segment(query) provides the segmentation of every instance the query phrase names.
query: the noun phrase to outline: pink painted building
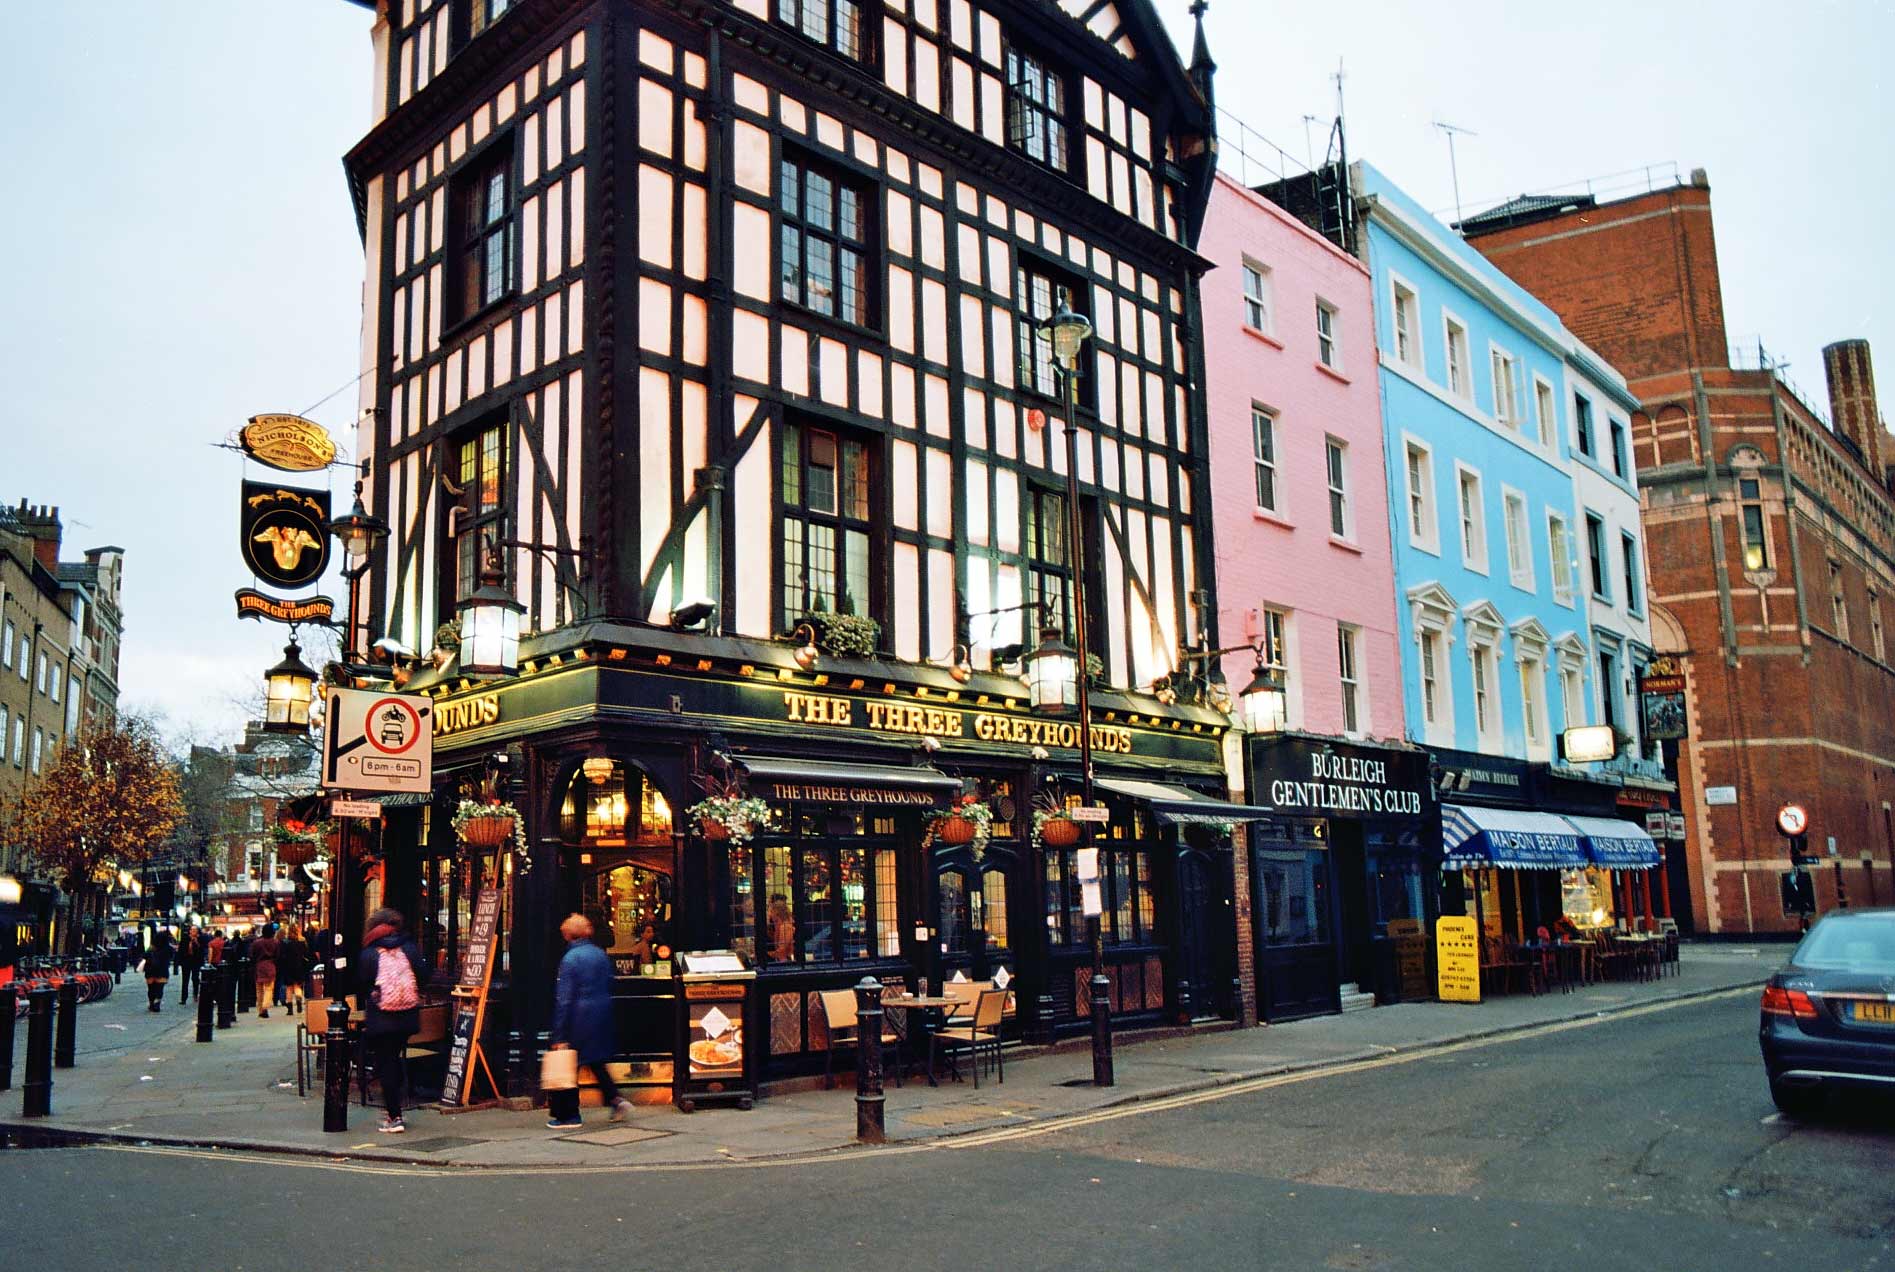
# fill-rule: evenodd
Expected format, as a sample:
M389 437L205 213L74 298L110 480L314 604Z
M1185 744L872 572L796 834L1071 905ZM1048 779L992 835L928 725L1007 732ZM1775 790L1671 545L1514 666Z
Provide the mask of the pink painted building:
M1284 815L1249 828L1244 856L1250 885L1240 903L1240 962L1251 962L1260 1016L1279 1020L1356 1004L1375 978L1374 938L1386 936L1390 919L1425 918L1425 808L1431 808L1426 754L1403 744L1403 707L1370 274L1366 267L1266 199L1219 174L1198 250L1216 264L1202 286L1220 643L1257 645L1286 683L1280 716L1245 740L1242 768L1250 799ZM1247 650L1226 656L1223 669L1234 693L1251 683L1257 658Z

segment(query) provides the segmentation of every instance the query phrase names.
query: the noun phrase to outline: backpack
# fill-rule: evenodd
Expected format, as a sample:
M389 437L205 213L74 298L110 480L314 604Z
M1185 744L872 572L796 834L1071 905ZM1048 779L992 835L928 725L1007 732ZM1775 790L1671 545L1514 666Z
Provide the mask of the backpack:
M419 1008L420 1001L416 980L412 966L404 950L396 947L381 949L378 957L374 993L374 1005L383 1012L398 1012Z

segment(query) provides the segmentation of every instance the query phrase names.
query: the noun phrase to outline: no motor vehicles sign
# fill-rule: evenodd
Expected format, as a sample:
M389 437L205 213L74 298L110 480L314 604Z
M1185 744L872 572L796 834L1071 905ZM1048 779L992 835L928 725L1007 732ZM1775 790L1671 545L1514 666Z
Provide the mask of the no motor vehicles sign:
M422 696L335 689L329 692L325 716L326 736L323 784L329 789L426 793L432 788L432 701Z

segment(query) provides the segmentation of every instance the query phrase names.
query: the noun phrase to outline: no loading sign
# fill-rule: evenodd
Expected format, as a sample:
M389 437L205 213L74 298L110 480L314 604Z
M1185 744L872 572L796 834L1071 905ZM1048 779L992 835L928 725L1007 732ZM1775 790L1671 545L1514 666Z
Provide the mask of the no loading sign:
M432 702L424 697L338 689L330 691L327 709L328 738L325 750L324 785L337 790L427 793L432 783Z

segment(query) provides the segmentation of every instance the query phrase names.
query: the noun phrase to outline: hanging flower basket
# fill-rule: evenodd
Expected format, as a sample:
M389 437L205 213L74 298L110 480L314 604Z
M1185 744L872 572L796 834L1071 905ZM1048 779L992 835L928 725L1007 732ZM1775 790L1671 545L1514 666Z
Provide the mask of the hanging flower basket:
M935 817L931 824L933 841L945 847L962 847L970 844L983 845L992 834L993 814L990 806L971 795L964 795L947 811Z
M291 868L307 865L326 854L333 828L328 822L305 823L291 819L274 824L271 828L271 834L278 862Z
M729 841L740 844L748 842L759 827L767 824L771 815L769 807L762 799L727 793L706 798L688 808L687 814L703 839L715 842Z
M1034 834L1037 840L1045 846L1055 848L1069 847L1079 842L1081 836L1080 825L1063 812L1047 813L1043 810L1035 812Z
M516 822L515 817L496 814L484 814L469 818L457 828L461 839L470 846L485 849L497 848L512 837Z
M523 818L517 809L509 803L462 800L451 822L459 841L470 848L485 851L508 847L525 857Z

